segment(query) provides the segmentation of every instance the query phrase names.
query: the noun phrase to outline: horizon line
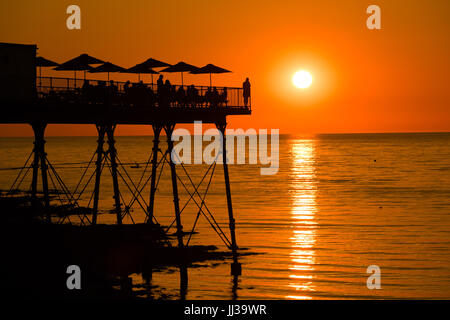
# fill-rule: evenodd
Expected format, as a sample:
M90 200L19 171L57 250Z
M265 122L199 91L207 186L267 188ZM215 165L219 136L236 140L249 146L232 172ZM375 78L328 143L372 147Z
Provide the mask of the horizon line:
M374 134L434 134L450 134L450 131L382 131L378 132L330 132L308 133L280 133L279 136L306 136L329 135L350 135L367 134L365 135ZM46 135L46 137L56 137L60 138L79 137L97 137L97 135ZM126 135L114 135L117 137L142 137L153 136L153 134ZM33 135L24 135L22 136L0 136L0 138L33 138ZM165 136L165 133L160 135Z

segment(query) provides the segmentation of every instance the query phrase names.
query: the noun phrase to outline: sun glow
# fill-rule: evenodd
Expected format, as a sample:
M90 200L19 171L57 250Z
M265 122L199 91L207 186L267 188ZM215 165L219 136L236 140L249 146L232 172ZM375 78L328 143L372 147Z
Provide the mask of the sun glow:
M293 84L298 88L305 89L309 87L311 85L312 81L312 76L309 72L304 70L299 70L301 71L298 71L293 75L292 80Z
M292 148L293 165L291 171L291 179L292 217L294 227L291 239L291 264L289 268L291 270L289 287L293 290L292 294L286 297L288 299L312 299L311 293L315 292L314 275L316 260L316 235L317 231L315 217L317 211L316 206L315 145L312 140L305 139L296 141Z

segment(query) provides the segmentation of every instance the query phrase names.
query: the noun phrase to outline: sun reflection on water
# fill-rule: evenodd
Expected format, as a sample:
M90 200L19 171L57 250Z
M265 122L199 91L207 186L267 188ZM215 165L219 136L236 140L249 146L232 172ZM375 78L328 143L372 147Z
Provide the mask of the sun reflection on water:
M293 143L292 148L292 152L293 162L291 170L291 190L290 195L292 202L293 235L290 239L292 243L290 274L290 280L289 287L295 291L295 294L286 296L287 299L311 299L311 292L316 291L312 281L315 262L316 224L315 220L316 206L316 184L315 177L314 140L298 140Z

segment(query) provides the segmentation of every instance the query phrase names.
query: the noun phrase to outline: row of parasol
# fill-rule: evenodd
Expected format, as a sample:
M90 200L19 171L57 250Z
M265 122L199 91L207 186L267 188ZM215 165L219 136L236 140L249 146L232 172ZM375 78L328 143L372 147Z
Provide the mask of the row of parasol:
M42 67L55 67L54 70L63 71L74 71L74 79L76 79L76 71L84 71L84 79L86 79L86 71L93 73L107 73L109 82L109 77L110 73L129 73L138 74L138 81L140 81L140 74L151 74L153 84L153 75L162 72L174 73L177 72L181 73L181 84L184 85L183 73L188 72L192 74L210 74L210 87L212 84L212 74L229 73L230 71L212 64L208 64L202 67L198 67L182 62L173 65L151 58L130 68L126 69L112 63L103 61L87 54L82 54L77 57L60 64L42 57L36 57L36 66L39 67L39 75L41 78ZM152 70L156 68L165 68L159 71ZM94 68L93 65L99 65Z

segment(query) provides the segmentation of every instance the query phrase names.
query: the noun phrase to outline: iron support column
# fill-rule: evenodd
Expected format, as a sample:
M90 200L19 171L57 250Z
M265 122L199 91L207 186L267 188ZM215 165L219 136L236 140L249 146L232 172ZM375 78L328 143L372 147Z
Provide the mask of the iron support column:
M110 157L111 171L113 182L114 196L116 213L117 217L117 224L120 225L122 224L122 218L121 205L119 188L117 172L117 167L118 167L116 159L116 153L114 135L115 125L109 125L105 127L108 140L109 150L108 148L108 153Z
M94 226L97 222L98 207L100 187L101 174L103 161L104 151L104 139L106 131L105 126L100 125L96 125L97 131L98 131L97 150L96 171L95 182L93 202L93 208L92 223Z
M150 194L150 200L148 210L148 218L147 223L153 223L154 209L154 202L156 190L156 177L158 161L159 140L160 134L162 127L159 125L152 125L153 130L154 134L153 146L152 167L151 179Z
M183 240L183 228L181 222L179 203L177 183L177 177L175 164L172 158L173 143L172 139L172 135L175 124L169 124L164 126L164 129L166 133L167 139L169 157L170 161L169 161L171 172L172 183L173 193L173 197L175 212L177 232L178 244L179 249L184 247Z
M227 160L226 141L226 136L225 132L226 126L226 122L222 122L220 123L216 123L216 126L221 133L222 137L222 156L223 162L224 178L226 190L227 203L229 219L229 226L231 237L231 247L233 255L233 263L231 267L231 273L234 275L241 275L241 265L237 261L237 250L238 248L236 240L235 231L235 221L233 213L231 193L229 176Z
M33 203L36 204L37 200L37 184L39 165L39 161L41 172L42 184L44 199L44 205L47 210L50 206L49 200L48 179L47 172L47 168L45 148L44 131L45 133L46 123L33 123L32 126L34 133L35 138L34 145L34 158L33 167L32 190L32 195ZM51 217L49 212L47 211L47 222L51 222Z

